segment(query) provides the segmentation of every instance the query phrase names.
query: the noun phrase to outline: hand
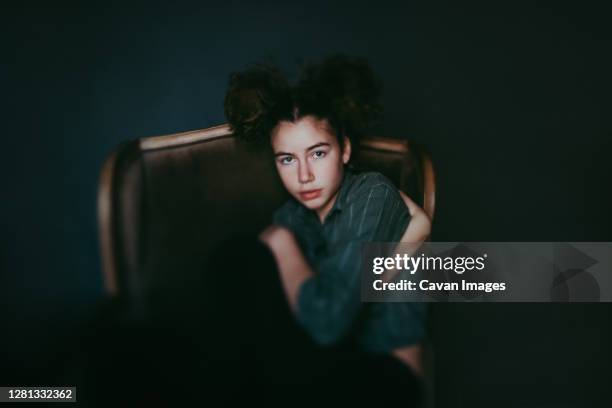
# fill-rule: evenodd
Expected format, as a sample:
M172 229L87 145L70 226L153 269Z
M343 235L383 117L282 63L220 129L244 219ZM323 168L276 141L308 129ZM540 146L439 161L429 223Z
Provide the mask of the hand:
M278 225L272 224L262 231L258 236L259 240L270 248L273 249L277 248L282 243L292 239L293 235L290 230L284 227Z
M424 241L429 237L431 230L431 221L423 209L421 208L404 193L400 190L398 190L400 195L404 201L412 217L412 218L405 232L400 241L406 243L420 243Z
M398 191L401 197L404 201L407 207L408 207L409 212L413 217L415 214L415 212L424 211L411 199L402 191L398 189Z

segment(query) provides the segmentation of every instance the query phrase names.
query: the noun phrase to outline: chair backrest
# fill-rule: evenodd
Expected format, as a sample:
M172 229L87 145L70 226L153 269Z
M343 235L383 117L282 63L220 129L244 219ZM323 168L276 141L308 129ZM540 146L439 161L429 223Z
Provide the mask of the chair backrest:
M131 297L147 292L162 293L189 283L202 273L201 267L216 244L237 233L257 233L270 223L272 212L288 199L271 160L264 160L235 138L226 124L206 129L170 135L144 138L124 143L106 160L101 173L98 200L98 212L103 268L106 288L110 294ZM353 160L358 169L379 171L384 174L425 209L433 219L435 200L435 181L432 163L428 155L405 140L370 137L363 140Z

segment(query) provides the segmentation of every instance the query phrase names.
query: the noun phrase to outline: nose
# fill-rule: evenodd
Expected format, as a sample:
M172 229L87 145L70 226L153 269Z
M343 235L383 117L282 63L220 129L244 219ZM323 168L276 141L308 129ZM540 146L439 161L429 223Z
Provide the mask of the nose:
M303 162L299 164L298 169L298 179L301 184L304 184L310 182L314 180L314 176L311 171L309 164L307 162Z

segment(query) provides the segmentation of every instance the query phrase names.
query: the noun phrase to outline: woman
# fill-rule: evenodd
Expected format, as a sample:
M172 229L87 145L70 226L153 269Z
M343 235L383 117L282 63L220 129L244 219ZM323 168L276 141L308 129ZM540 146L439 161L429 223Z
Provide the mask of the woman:
M260 239L272 253L289 306L300 325L320 347L339 347L364 363L364 351L380 360L402 362L407 376L420 374L420 344L424 335L424 309L422 304L396 303L363 304L360 299L360 275L361 243L366 242L422 242L429 234L430 222L423 211L381 174L372 172L357 174L349 163L358 138L381 110L378 103L379 87L366 61L335 55L319 65L307 67L296 86L291 88L279 72L269 67L258 67L232 75L225 103L227 118L234 131L239 137L258 145L271 148L279 177L292 198L274 214L273 224L260 234Z

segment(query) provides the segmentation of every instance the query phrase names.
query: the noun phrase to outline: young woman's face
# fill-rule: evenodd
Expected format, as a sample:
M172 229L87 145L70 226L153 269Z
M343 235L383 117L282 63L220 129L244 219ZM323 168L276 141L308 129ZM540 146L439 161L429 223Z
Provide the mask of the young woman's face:
M306 207L317 212L321 222L333 206L343 178L344 166L350 158L351 148L348 138L344 138L344 149L340 148L336 136L331 131L326 120L320 120L311 116L307 116L294 123L286 121L281 121L272 133L271 142L275 157L276 168L285 187L292 196Z

